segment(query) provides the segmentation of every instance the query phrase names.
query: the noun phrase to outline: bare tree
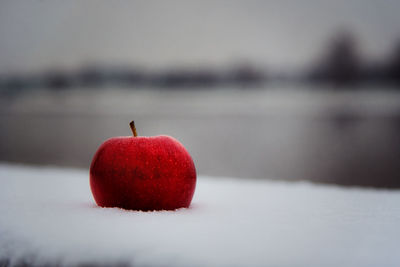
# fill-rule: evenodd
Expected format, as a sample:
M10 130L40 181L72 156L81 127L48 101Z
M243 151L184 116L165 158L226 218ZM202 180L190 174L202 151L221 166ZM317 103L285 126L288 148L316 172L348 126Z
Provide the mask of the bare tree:
M388 73L389 79L397 83L400 83L400 39L396 44L389 60L388 65Z
M360 59L358 45L353 34L347 31L338 34L331 40L326 51L316 65L312 71L312 77L313 79L331 82L336 85L344 85L357 82L360 76Z

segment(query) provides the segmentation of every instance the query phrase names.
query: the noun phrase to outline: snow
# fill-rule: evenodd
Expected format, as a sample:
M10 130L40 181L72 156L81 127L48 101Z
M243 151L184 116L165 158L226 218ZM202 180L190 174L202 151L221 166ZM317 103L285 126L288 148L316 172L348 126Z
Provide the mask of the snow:
M99 208L94 204L89 187L87 170L0 164L0 259L8 261L12 265L22 261L32 264L68 265L85 264L151 266L400 266L400 190L380 190L317 185L304 182L295 183L199 176L195 195L191 208L174 211L152 212L127 211L115 208Z

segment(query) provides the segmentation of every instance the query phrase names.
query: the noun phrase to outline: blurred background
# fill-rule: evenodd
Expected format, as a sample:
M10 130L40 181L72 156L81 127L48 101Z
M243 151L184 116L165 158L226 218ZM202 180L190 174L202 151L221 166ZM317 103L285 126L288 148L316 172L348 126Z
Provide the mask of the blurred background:
M129 122L135 120L139 135L171 135L181 141L192 155L199 175L228 176L243 178L297 180L373 187L400 188L400 15L400 1L350 0L325 1L321 0L206 1L0 1L0 162L80 167L88 169L93 155L100 144L108 137L130 135Z

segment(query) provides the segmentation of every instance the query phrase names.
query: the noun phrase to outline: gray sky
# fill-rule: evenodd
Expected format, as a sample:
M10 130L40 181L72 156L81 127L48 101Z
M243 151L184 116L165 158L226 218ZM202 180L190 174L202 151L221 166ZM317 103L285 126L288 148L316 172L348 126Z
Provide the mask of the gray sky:
M38 71L55 67L70 68L90 63L130 64L152 68L161 68L171 65L211 65L222 66L244 60L249 60L256 63L277 68L297 67L310 61L319 53L329 37L336 31L344 28L353 30L357 35L366 55L379 56L390 50L394 41L400 38L400 1L354 0L319 1L315 0L297 1L272 0L268 1L103 1L10 1L0 1L0 72L27 71Z

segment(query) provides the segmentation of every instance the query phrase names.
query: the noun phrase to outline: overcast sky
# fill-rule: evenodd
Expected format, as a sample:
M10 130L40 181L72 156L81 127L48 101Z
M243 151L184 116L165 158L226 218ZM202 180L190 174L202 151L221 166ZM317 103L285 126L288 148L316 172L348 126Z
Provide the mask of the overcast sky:
M38 71L55 67L71 68L90 63L127 64L152 68L161 68L172 65L211 65L222 66L244 60L276 68L298 67L308 62L319 53L329 37L340 29L350 29L357 35L367 55L378 56L390 50L394 42L400 38L400 1L354 0L316 1L318 0L296 1L271 0L267 1L111 1L105 0L93 1L0 1L0 72L29 71Z

